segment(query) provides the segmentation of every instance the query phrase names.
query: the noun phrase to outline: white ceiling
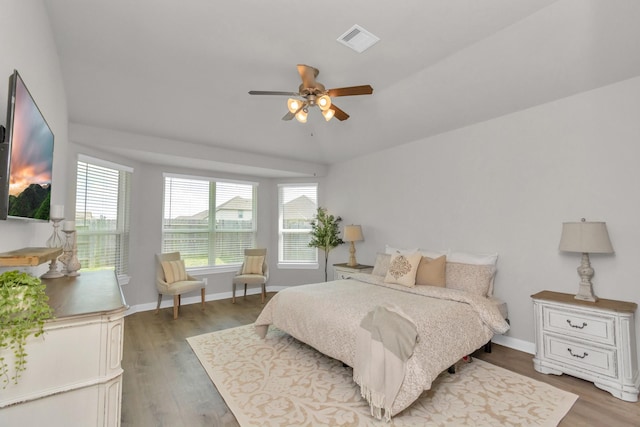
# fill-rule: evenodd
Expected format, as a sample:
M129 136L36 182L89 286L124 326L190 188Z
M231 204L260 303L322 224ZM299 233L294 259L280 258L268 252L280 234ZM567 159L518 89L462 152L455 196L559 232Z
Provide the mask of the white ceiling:
M180 161L215 162L216 150L225 149L325 165L497 117L628 78L640 75L640 0L406 0L402 1L328 0L313 2L298 0L46 0L62 66L71 123L84 126L102 128L186 143ZM371 83L374 95L335 98L333 102L352 116L349 120L325 122L318 110L311 110L307 124L281 121L286 110L286 97L247 95L248 90L296 91L300 82L295 66L301 62L321 69L317 79L329 88ZM336 38L357 23L382 39L361 55L336 42ZM176 161L173 155L159 150L145 158L145 151L128 146L130 156L156 163ZM195 146L215 147L208 153L187 148Z

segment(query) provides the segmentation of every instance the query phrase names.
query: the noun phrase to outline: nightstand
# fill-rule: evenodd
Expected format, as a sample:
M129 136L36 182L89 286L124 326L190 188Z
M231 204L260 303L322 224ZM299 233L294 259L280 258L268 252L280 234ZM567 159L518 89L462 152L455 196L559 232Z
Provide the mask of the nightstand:
M531 296L534 304L536 351L533 361L535 370L542 373L560 375L564 373L590 381L600 388L625 401L637 402L640 389L634 315L638 304L629 302L601 299L596 302L576 300L573 295L548 291L543 291Z
M334 264L334 280L338 280L348 278L354 274L361 273L371 273L373 270L373 266L367 265L358 264L355 266L348 266L347 263L341 263L339 264Z

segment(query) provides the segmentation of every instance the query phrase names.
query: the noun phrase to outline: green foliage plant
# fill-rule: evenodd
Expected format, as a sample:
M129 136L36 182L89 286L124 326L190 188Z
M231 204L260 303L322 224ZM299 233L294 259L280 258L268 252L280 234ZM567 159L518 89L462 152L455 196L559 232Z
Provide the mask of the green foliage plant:
M340 216L335 217L329 214L325 208L318 207L316 215L314 219L311 223L311 241L309 242L309 246L321 249L325 252L325 267L324 271L325 275L325 281L327 281L327 268L329 252L336 247L344 242L339 236L339 224L342 220Z
M25 346L27 339L30 335L37 337L43 334L44 325L46 320L52 317L53 312L48 303L48 298L45 292L45 286L40 279L16 270L0 274L0 376L3 390L12 380L16 385L21 374L26 368L26 355ZM12 376L9 370L9 365L4 355L13 351L14 359L14 371Z

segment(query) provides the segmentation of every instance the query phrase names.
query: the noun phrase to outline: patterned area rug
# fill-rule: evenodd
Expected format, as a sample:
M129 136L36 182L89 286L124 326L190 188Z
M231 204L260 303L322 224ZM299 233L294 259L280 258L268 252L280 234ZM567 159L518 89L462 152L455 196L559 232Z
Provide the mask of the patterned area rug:
M189 343L215 385L241 426L418 426L556 426L576 401L578 396L476 359L471 363L458 363L454 376L444 371L434 382L431 390L425 392L407 409L393 417L391 425L372 419L367 403L360 396L358 387L352 380L352 370L273 327L263 341L255 334L253 324L234 328L188 338Z

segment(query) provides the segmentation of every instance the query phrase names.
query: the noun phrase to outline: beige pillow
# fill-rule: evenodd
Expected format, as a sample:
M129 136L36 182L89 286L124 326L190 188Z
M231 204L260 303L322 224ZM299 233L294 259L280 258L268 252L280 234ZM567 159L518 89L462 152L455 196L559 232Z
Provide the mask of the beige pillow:
M382 276L386 276L389 266L391 258L390 254L381 253L377 253L376 259L372 273L372 275Z
M450 262L446 262L446 287L449 288L462 290L483 296L487 296L496 270L495 265L478 265Z
M384 280L387 283L397 284L409 287L414 287L415 285L416 274L418 266L422 257L423 256L417 252L412 254L408 254L396 253L391 256L389 268Z
M426 257L422 257L417 270L415 284L418 285L423 285L445 287L446 283L446 256L444 255L434 259Z
M262 268L264 260L264 256L245 256L243 268L242 270L242 274L263 274Z
M163 269L165 280L169 285L176 282L188 280L188 276L186 272L185 265L183 260L175 260L173 261L162 261L161 265Z

